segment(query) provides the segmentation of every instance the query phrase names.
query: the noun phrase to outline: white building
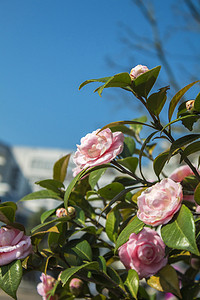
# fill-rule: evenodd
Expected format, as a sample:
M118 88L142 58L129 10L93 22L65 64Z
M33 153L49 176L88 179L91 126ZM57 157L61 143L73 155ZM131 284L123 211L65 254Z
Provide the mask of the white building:
M23 174L31 188L32 192L34 192L43 189L39 185L35 184L35 182L47 179L53 179L53 169L54 163L62 157L68 154L72 153L72 151L65 149L39 148L41 147L29 147L13 146L12 151L13 155ZM33 211L37 211L41 208L51 209L59 205L58 201L51 199L43 200L45 199L38 199L36 200L24 201L23 206L29 210ZM72 169L74 166L71 158L68 167L66 179L64 183L66 187L72 179Z

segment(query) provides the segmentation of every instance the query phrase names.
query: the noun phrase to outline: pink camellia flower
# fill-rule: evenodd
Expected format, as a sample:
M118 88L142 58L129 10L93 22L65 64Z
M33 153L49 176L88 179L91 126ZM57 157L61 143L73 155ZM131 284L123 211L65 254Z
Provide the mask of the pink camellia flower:
M130 236L128 241L119 248L119 256L121 261L127 269L133 269L137 272L140 279L149 277L155 274L163 267L167 264L167 259L165 256L165 245L161 238L155 230L145 227L138 234L132 233Z
M51 296L49 298L49 291L53 288L56 281L53 277L49 275L45 275L43 272L42 275L40 277L41 282L37 285L37 291L40 296L42 296L42 299L45 300L57 300L58 298L58 296L57 295Z
M32 251L31 239L30 236L25 236L24 232L10 226L5 226L0 229L0 266L2 266L8 264L17 259L22 259L28 256Z
M193 171L191 169L188 165L184 165L180 167L175 170L169 177L171 179L176 182L180 182L186 177L192 175L194 175Z
M135 79L142 74L148 71L149 71L148 67L143 65L139 65L135 66L135 67L131 69L130 75L133 80Z
M166 178L149 188L142 192L137 201L138 206L138 210L137 214L138 218L146 224L153 226L155 226L168 223L172 218L175 213L180 209L183 196L182 187L180 183L177 183L170 179Z
M169 177L171 179L175 181L176 182L181 182L183 181L185 177L192 175L194 175L193 171L191 169L188 165L184 165L176 169L175 170ZM194 202L194 195L183 195L183 200Z
M110 129L108 128L100 132L99 133L100 129L88 134L81 139L81 145L77 145L77 150L74 156L73 160L77 167L73 171L73 175L75 176L83 169L88 167L92 167L104 164L104 163L108 163L112 160L118 155L122 152L123 148L124 135L120 132L116 132L112 133Z

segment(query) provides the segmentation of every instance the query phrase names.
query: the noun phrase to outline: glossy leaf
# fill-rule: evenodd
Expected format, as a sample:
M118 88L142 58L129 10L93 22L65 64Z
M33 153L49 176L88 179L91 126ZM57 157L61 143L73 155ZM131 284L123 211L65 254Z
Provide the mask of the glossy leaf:
M153 165L154 171L157 177L159 177L159 176L163 169L166 162L167 162L169 154L169 151L167 151L160 153L154 160Z
M81 178L86 171L87 170L84 170L82 171L76 175L77 176L73 178L73 179L68 186L65 192L64 199L64 203L66 210L68 206L68 201L71 193L77 183Z
M132 120L134 121L122 121L112 122L108 124L103 127L102 127L100 131L105 130L103 129L110 128L115 127L119 125L138 125L140 125L136 127L135 126L136 130L137 135L139 130L140 133L140 131L142 127L142 126L146 126L154 129L154 126L150 125L151 124L144 123L140 121L136 121ZM131 127L134 129L134 127L132 126Z
M200 112L200 93L198 93L197 97L195 99L194 106L194 110L198 112Z
M125 137L124 140L124 145L123 152L119 155L122 156L123 158L130 157L134 154L136 148L135 141L130 137Z
M167 265L159 271L156 275L150 277L147 281L148 284L152 287L158 290L158 291L171 293L177 296L181 299L182 297L180 293L178 276L175 270L172 266L168 265Z
M94 189L95 186L103 174L105 173L106 169L107 168L102 168L104 169L99 169L91 172L89 175L89 183L92 189Z
M136 157L127 157L123 159L118 159L117 162L129 170L134 174L137 168L138 164L138 158Z
M42 224L43 223L44 223L45 220L52 215L56 213L56 209L52 209L47 211L46 211L42 213L40 219Z
M37 191L29 194L25 196L21 199L20 200L20 201L24 201L40 199L48 199L63 200L59 194L49 190L40 190L42 191Z
M92 259L92 250L90 244L85 240L82 241L76 244L76 246L71 249L83 260L87 261L91 261Z
M178 109L177 117L182 117L180 118L182 122L182 123L187 129L191 131L193 128L193 124L198 121L199 117L199 115L196 115L194 111L188 112L186 105L187 101L186 101L182 103L181 104Z
M92 79L84 81L79 87L79 90L86 85L90 83L97 82L104 82L104 83L108 81L113 77L111 75L110 77L106 77L97 79Z
M151 94L147 100L147 106L151 112L157 116L159 116L160 113L166 101L167 97L167 91L169 88L168 86L160 89L159 92Z
M18 288L21 281L22 275L22 267L21 262L20 260L16 260L8 264L0 267L0 288L6 293L14 299L17 299L17 297L16 293Z
M122 288L125 292L125 288L122 280L116 270L110 266L108 266L107 269L107 273L117 285L121 287L121 290Z
M197 204L200 205L200 183L199 183L196 188L194 194L194 199Z
M115 87L125 88L126 87L130 87L132 82L131 81L130 75L127 73L119 73L109 78L107 82L105 82L105 84L97 88L94 92L98 92L98 93L100 97L102 93L104 88Z
M99 256L98 258L99 266L99 270L105 273L106 273L107 268L106 263L106 261L104 257L103 256Z
M65 187L62 182L56 180L50 179L45 179L47 180L38 181L34 183L44 188L49 190L54 191L54 192L59 194L60 193L60 189L62 188L64 189Z
M148 95L148 94L154 85L159 73L161 68L161 66L158 66L144 73L136 78L133 82L133 88L134 92L138 95L146 98Z
M112 210L112 211L108 213L106 223L106 233L108 237L112 242L116 242L116 241L118 234L118 229L120 222L121 216L119 211L117 210Z
M182 161L188 156L194 153L199 152L200 148L200 141L195 141L197 142L192 143L186 147L183 151L181 155L181 161Z
M42 228L52 224L55 223L62 222L66 222L70 220L71 218L67 216L66 217L56 218L47 222L45 222L42 224L40 224L34 227L31 231L32 233Z
M69 155L66 155L61 158L57 161L56 162L54 165L53 170L53 179L61 182L65 182L64 181L66 177L67 171L67 169L69 162L71 154L67 154Z
M15 218L15 212L16 210L12 207L14 206L0 206L0 221L6 224L9 224L14 222Z
M192 86L198 82L200 81L196 81L194 82L189 84L176 93L174 97L172 99L170 103L169 107L168 116L170 122L172 117L172 116L175 109L178 103L184 95Z
M106 199L111 200L123 190L124 190L124 186L121 184L117 182L112 182L114 183L109 184L106 186L98 190L98 192L100 195L102 197Z
M184 250L189 251L194 254L199 255L199 252L196 244L195 235L195 225L192 213L191 212L185 205L182 205L182 206L178 214L173 221L172 221L167 224L162 226L161 231L162 238L164 242L167 246L171 248Z
M147 120L147 116L141 116L141 117L133 119L133 120L131 121L136 123L131 123L130 126L130 128L134 131L136 135L140 135L139 134L141 131L143 127L143 125L146 125ZM141 123L138 123L139 122Z
M69 282L69 281L73 276L74 275L79 271L83 269L92 270L97 270L99 269L98 262L89 262L91 263L84 264L80 266L78 266L72 267L67 269L62 272L60 278L64 286L67 282Z
M144 223L141 221L135 216L129 223L122 231L118 237L116 244L116 245L115 249L117 250L120 246L127 242L131 233L136 233L136 234L140 232L143 228L144 227Z
M169 155L170 156L178 149L200 138L200 134L188 134L190 135L186 135L178 139L173 142L170 148Z
M126 285L131 295L134 299L137 299L137 295L139 286L139 278L137 273L134 269L130 269L128 272L128 275L125 282L124 281L125 287Z

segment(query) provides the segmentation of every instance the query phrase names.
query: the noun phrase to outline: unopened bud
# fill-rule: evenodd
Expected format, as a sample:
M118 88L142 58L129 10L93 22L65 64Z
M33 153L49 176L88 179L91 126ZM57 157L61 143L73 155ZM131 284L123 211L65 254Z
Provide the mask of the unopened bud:
M67 215L71 217L75 217L76 213L76 209L74 207L70 206L67 208Z
M56 216L59 218L67 216L67 210L64 208L60 208L56 210Z
M71 293L76 296L80 295L83 289L83 281L77 278L73 278L70 283L69 286Z
M137 77L146 72L149 71L148 67L143 65L137 65L137 66L131 69L130 75L132 80L136 79Z
M193 112L194 108L194 106L195 100L190 100L186 102L186 108L188 112Z

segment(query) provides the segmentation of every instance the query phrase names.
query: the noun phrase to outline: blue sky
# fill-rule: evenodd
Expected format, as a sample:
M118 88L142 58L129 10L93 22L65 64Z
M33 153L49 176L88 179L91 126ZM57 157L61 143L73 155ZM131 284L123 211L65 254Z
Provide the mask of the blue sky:
M122 95L105 91L102 98L92 92L98 85L91 84L79 91L78 86L87 79L109 76L121 72L128 72L137 64L145 64L151 69L160 63L157 58L142 55L138 50L130 54L120 40L123 32L122 22L135 31L141 37L152 33L137 7L133 5L132 0L103 0L99 1L85 0L70 1L66 0L0 0L0 102L1 108L0 129L0 140L10 145L47 147L75 149L82 136L113 121L132 119L143 114L121 100ZM167 27L169 32L174 19L171 13L171 6L175 1L162 1L154 0L161 35ZM178 64L179 55L183 54L182 61L190 50L191 42L184 43L185 33L180 31L177 36L173 36L166 40L166 46ZM185 38L195 39L195 47L199 50L199 42L193 34ZM116 64L112 69L107 62L107 56ZM185 59L185 68L189 67L191 72L195 65L188 65ZM181 72L179 75L184 83L184 76ZM161 70L161 77L165 78L165 73Z

